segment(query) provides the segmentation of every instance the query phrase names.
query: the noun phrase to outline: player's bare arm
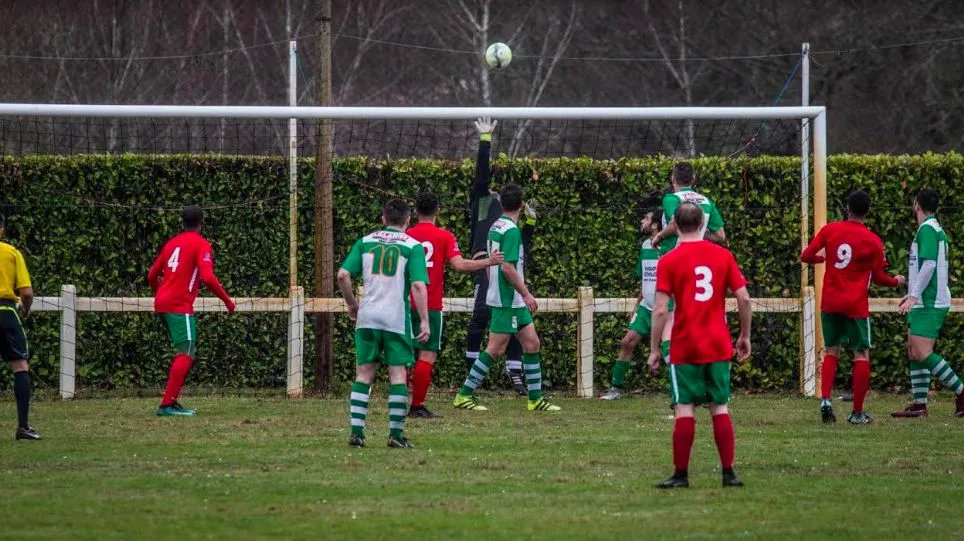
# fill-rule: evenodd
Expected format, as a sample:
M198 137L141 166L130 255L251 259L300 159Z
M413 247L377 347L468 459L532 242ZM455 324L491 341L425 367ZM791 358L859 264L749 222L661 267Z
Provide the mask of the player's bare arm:
M501 265L501 269L506 279L523 298L527 308L533 313L537 313L538 305L535 299L529 291L522 278L515 268L512 263L504 262Z
M459 255L455 256L449 260L449 264L458 272L463 273L470 273L487 268L491 266L500 265L504 262L504 255L500 252L496 252L491 256L486 258L475 260L468 260Z
M650 353L647 363L651 371L655 373L659 371L661 364L661 352L660 343L669 318L669 312L668 308L670 297L666 292L656 291L654 307L652 314L652 325L650 335Z
M716 231L707 231L704 238L708 240L717 244L724 244L726 240L725 228L721 228Z
M25 319L29 316L34 296L34 292L32 287L24 287L17 290L17 295L20 300L20 304L19 308L21 319Z
M351 274L345 269L339 269L337 276L337 282L343 298L346 304L347 310L350 320L356 321L358 312L358 303L353 291Z
M415 303L417 312L420 319L420 327L419 332L416 336L417 341L423 343L427 342L430 336L431 332L427 307L428 301L427 287L424 281L415 281L411 287L411 293Z
M750 337L752 320L752 305L751 298L746 287L742 287L734 292L737 302L740 324L740 334L735 344L735 348L737 355L737 362L741 363L750 357L751 351Z
M651 239L652 245L657 248L662 241L669 236L678 234L678 229L674 220L671 219L667 225L655 233Z

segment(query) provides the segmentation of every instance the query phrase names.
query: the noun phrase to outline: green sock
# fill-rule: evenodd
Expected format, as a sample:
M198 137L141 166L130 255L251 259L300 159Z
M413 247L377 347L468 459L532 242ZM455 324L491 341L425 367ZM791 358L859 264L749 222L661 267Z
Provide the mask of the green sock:
M912 397L914 403L921 404L927 404L928 400L928 394L931 378L931 373L926 363L921 363L910 361L910 377Z
M526 383L528 391L528 399L531 401L542 399L542 391L541 358L540 353L523 353L523 366L526 377Z
M472 396L476 388L482 383L489 372L494 360L486 351L482 351L474 362L459 392L463 396Z
M401 438L403 434L404 426L407 414L407 386L404 384L392 384L389 389L389 398L388 402L389 412L389 420L390 436L396 438Z
M351 387L350 400L350 421L351 433L364 438L368 409L370 390L370 385L355 380Z
M612 387L623 388L625 377L630 368L630 360L617 360L612 369L611 381Z
M950 389L958 395L964 390L964 385L950 366L944 359L935 353L932 353L924 360L933 375L936 377Z

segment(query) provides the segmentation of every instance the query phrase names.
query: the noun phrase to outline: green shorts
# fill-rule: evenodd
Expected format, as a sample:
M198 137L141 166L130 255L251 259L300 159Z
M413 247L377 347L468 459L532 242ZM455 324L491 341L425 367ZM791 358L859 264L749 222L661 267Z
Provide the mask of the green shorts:
M489 329L490 333L505 334L515 334L521 329L528 325L533 323L532 316L527 307L513 308L509 308L491 307L491 319Z
M428 318L430 330L429 340L425 343L417 342L413 337L412 342L414 350L421 351L430 351L437 352L441 351L443 324L443 311L428 311ZM420 319L417 311L413 309L411 312L411 326L413 335L417 335L420 328Z
M631 318L629 324L628 329L644 336L649 336L652 328L652 312L642 304L639 304Z
M906 317L909 324L909 335L916 336L936 340L945 320L950 308L912 308Z
M193 357L196 353L197 337L197 331L196 316L189 314L161 313L160 316L167 330L171 342L174 348L178 353L185 354Z
M821 313L821 321L825 346L844 346L855 352L864 351L871 349L871 327L869 318L862 318L856 319L837 314Z
M414 363L414 353L412 345L413 339L402 334L376 329L359 328L355 330L356 363L360 365L369 364L377 361L382 362L389 366L406 366Z
M730 361L721 361L703 364L670 364L670 379L673 403L699 405L708 403L722 405L728 403L730 395Z

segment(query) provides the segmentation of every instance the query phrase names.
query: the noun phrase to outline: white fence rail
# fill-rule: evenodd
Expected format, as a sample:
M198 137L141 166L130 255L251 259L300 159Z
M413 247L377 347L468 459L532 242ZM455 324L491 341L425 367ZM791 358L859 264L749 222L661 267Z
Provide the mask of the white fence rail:
M33 306L34 311L57 311L61 313L60 348L60 394L63 399L73 398L77 392L75 383L77 356L76 344L78 312L153 312L153 297L77 297L75 285L63 285L60 297L38 297ZM289 298L235 298L238 312L289 313L286 393L290 397L301 397L303 388L303 342L306 313L345 312L346 308L341 298L304 298L304 287L292 287ZM537 298L540 313L571 313L577 316L577 396L587 398L593 397L594 317L596 313L630 313L636 306L637 298L594 298L592 287L580 287L575 298ZM813 297L809 295L802 301L798 298L754 298L754 310L761 312L796 313L803 311L803 339L813 341L815 318ZM815 355L805 360L803 370L804 382L801 391L811 397L814 392ZM473 298L445 298L446 312L472 312L474 303ZM195 307L197 312L224 312L225 308L219 299L204 297L197 299ZM871 311L882 312L895 311L899 299L872 299ZM736 310L735 299L728 299L727 310L731 312ZM813 352L815 348L812 342L804 347L807 352ZM962 311L963 304L955 303L953 311Z

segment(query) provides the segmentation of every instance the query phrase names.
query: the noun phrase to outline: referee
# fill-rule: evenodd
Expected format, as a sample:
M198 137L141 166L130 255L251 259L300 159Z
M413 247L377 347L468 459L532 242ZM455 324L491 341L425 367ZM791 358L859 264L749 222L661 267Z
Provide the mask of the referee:
M14 375L14 388L18 417L18 426L15 437L18 440L40 440L41 436L29 425L28 420L31 389L28 361L28 346L21 319L28 316L33 299L33 291L23 255L14 246L0 241L0 357L9 363ZM5 218L0 214L0 239L5 231Z

